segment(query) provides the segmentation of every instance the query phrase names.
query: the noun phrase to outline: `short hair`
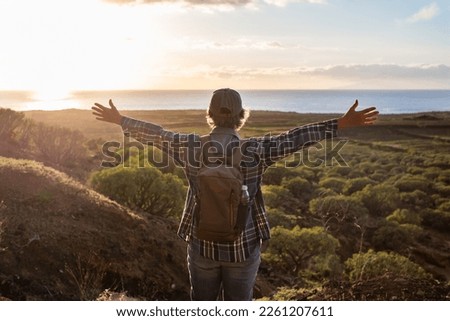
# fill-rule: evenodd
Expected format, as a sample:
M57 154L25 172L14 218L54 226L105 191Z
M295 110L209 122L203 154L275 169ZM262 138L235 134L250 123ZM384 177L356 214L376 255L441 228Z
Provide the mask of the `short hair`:
M212 128L217 127L221 127L232 128L237 130L241 129L247 120L251 112L247 109L242 109L240 113L234 116L230 114L228 110L224 108L220 113L223 114L228 112L229 116L225 117L221 116L216 116L216 117L212 114L210 110L207 110L207 114L206 117L208 125Z

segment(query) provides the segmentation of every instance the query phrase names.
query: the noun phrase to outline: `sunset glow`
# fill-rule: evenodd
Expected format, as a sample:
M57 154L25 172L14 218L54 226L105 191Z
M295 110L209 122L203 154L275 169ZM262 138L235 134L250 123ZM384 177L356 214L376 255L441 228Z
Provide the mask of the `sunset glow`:
M138 89L208 89L223 86L251 89L334 89L367 88L450 89L450 45L448 41L448 24L450 8L446 1L400 1L369 1L298 0L195 1L162 0L158 1L134 0L78 0L70 1L48 0L2 0L0 4L0 90L29 90L35 92L37 101L49 101L67 97L71 91L83 90Z

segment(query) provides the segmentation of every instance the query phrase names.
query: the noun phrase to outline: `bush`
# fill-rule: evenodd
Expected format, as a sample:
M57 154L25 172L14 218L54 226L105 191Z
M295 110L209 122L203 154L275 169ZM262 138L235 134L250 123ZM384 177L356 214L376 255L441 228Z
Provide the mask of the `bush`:
M365 174L368 175L373 174L378 167L377 165L372 162L366 161L359 163L357 167Z
M395 253L379 252L375 252L372 250L367 251L369 252L355 254L344 263L349 277L352 282L356 281L367 280L385 275L385 274L390 273L406 278L419 279L429 279L431 276L421 267L407 258Z
M400 193L400 199L403 206L412 209L420 209L433 207L433 201L432 197L428 194L420 190L416 190L412 192L404 192Z
M376 171L376 172L370 175L369 178L377 182L384 182L388 176L385 172L384 174L383 171Z
M283 179L281 186L282 186L288 189L294 197L301 199L308 199L312 194L314 190L312 184L307 180L299 177L295 177L287 180Z
M417 212L413 212L407 209L396 209L393 213L386 218L386 220L392 222L396 222L400 224L407 224L420 225L422 220L421 216Z
M350 195L356 192L361 190L366 186L376 184L374 183L376 182L369 178L365 177L358 177L360 178L356 178L348 180L347 181L343 189L343 191L346 195Z
M79 162L79 160L87 157L87 149L85 146L86 139L80 131L75 131L60 127L49 126L39 122L34 128L33 133L33 142L36 148L45 161L59 165L70 166Z
M273 265L292 276L298 276L306 272L309 276L313 275L316 277L331 275L339 272L339 261L336 254L339 243L333 236L320 227L306 228L295 227L291 230L279 226L271 229L272 236L267 251L263 253L263 257L268 263Z
M325 188L327 188L333 190L337 193L342 193L344 187L346 183L344 179L340 178L332 177L328 178L325 178L319 181L319 186Z
M408 167L407 172L413 175L419 175L424 173L425 171L425 169L421 167L419 167L413 166L409 168Z
M352 170L352 168L348 166L333 166L328 172L328 176L336 176L347 177L351 174Z
M393 222L387 222L377 229L374 233L372 237L372 245L378 250L389 250L396 251L400 252L406 249L413 240L413 239L406 229L402 228L403 227L395 221Z
M432 187L432 182L421 176L406 175L402 177L398 180L398 181L394 183L394 186L398 188L400 192L411 192L417 190L419 190L425 192L429 192Z
M309 208L311 213L318 216L322 221L324 226L328 228L331 227L335 230L340 230L349 228L342 223L349 223L353 226L356 222L357 225L365 225L369 215L368 211L360 201L351 196L338 195L334 196L328 196L311 200L309 204Z
M293 169L273 166L268 168L264 174L263 179L264 184L269 185L280 185L283 179L287 179L295 177L298 175Z
M92 178L92 184L94 189L103 194L120 203L133 209L139 209L154 215L180 217L184 203L185 192L185 188L181 180L177 177L171 174L162 174L158 169L150 167L141 168L117 167L103 170L94 174Z
M286 213L279 209L275 209L269 208L267 210L267 215L269 223L270 226L273 227L278 226L282 226L286 228L292 228L297 225L297 216L293 215L286 214Z
M450 170L444 170L440 172L438 177L437 178L438 181L448 185L450 184Z
M439 183L435 185L436 191L443 197L450 197L450 186L443 184Z
M438 208L438 210L441 210L439 211L450 213L450 201L446 201L446 202L441 203Z
M450 213L441 211L439 210L427 210L422 213L422 225L428 227L432 228L439 231L446 233L450 230Z
M440 168L436 167L429 167L425 169L425 170L422 174L426 179L431 180L435 180L440 174L442 170Z
M317 180L317 170L302 166L293 170L296 174L296 177L299 177L308 180L310 183L318 181Z
M357 199L361 200L372 216L380 217L385 217L398 207L399 203L399 193L398 189L392 186L385 184L373 185L375 186L370 185L366 186L362 191L357 192L353 194Z
M14 133L23 121L25 115L22 113L16 112L10 109L0 108L0 139L11 139L14 137Z
M262 186L262 190L264 197L265 203L268 207L280 209L286 212L291 212L297 209L299 204L297 200L291 193L288 189L282 186L275 185Z

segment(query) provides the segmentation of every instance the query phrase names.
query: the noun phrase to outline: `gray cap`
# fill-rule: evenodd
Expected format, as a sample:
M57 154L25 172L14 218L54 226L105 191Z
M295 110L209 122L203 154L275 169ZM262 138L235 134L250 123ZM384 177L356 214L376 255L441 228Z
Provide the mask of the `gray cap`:
M243 109L242 105L242 101L239 93L233 89L227 88L223 88L215 91L213 93L209 107L209 111L212 115L220 117L227 117L236 116L240 114Z

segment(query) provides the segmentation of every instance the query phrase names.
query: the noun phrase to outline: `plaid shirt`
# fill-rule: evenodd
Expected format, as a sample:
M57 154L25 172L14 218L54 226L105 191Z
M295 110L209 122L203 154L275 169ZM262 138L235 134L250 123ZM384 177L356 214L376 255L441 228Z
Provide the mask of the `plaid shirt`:
M161 126L148 122L140 121L127 117L123 117L121 125L125 135L133 138L144 144L149 144L158 148L169 155L176 163L184 169L189 185L184 208L177 235L189 243L194 250L203 256L217 261L236 262L243 262L261 242L270 238L270 230L265 210L261 189L262 178L263 174L268 167L278 161L302 149L327 138L335 137L337 129L337 119L296 127L278 135L270 135L242 140L243 157L241 161L241 170L250 195L253 199L250 212L251 216L239 238L233 242L223 243L200 240L195 237L194 213L196 204L195 199L197 184L196 176L201 164L195 159L196 149L200 147L200 136L196 134L183 134L165 130ZM225 147L229 142L241 140L235 129L216 127L210 132L211 140L220 141Z

